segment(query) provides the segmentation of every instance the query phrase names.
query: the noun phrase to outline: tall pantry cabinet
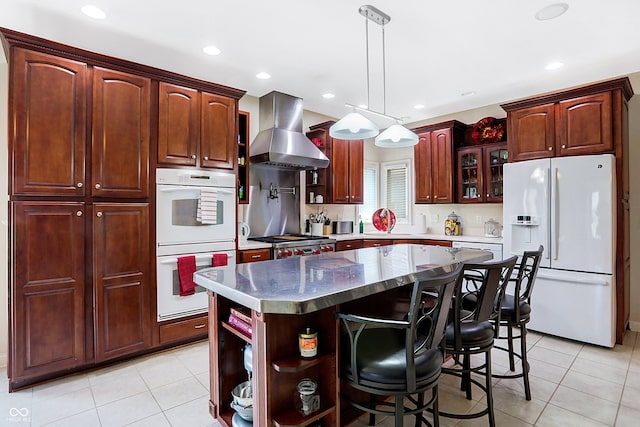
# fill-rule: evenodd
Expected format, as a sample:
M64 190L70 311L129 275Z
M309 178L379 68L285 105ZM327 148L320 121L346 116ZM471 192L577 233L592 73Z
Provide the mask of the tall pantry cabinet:
M7 30L3 34L10 68L9 103L10 127L9 131L10 229L10 323L9 376L12 389L32 380L87 364L101 362L151 346L151 312L149 235L149 164L151 89L151 79L97 64L92 64L71 53L43 47Z

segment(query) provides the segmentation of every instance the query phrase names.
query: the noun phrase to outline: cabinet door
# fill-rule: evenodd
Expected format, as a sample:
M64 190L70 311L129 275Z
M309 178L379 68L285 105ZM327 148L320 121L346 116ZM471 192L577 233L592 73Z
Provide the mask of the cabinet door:
M341 251L357 249L363 248L363 241L361 240L347 240L345 241L340 241L336 242L336 251Z
M476 203L484 201L483 192L483 149L479 147L462 148L457 151L457 173L458 177L457 190L457 201L460 203Z
M576 98L560 102L558 106L557 137L559 155L580 155L604 153L614 151L612 120L612 96L610 91L598 94Z
M21 379L68 369L85 364L85 306L84 203L25 202L11 202L11 235L12 265L10 317L10 378L12 383Z
M364 140L355 140L349 142L349 174L348 172L349 180L349 203L359 204L363 203L364 183Z
M93 220L93 260L95 339L95 357L98 362L129 354L136 351L147 349L151 343L150 325L151 321L150 312L151 308L149 276L150 253L149 240L149 205L144 203L98 203L94 205Z
M83 63L14 47L12 61L13 85L10 101L10 112L13 125L9 127L12 159L10 163L11 189L12 194L37 195L84 195L85 174L87 65Z
M454 188L453 151L453 146L451 138L451 129L442 129L431 132L431 151L432 155L430 173L431 171L432 189L432 202L441 203L451 203L455 200L453 196Z
M350 141L336 139L332 139L331 146L331 156L330 160L331 176L331 188L332 192L331 203L350 203L349 174L349 163Z
M198 90L162 82L159 84L158 139L158 163L164 164L196 166L198 144L200 137L199 133L200 113L200 96Z
M556 137L555 132L555 109L553 103L541 105L514 111L509 113L508 122L508 133L510 142L509 152L511 161L518 161L551 157L555 156Z
M484 201L488 203L502 203L503 199L503 167L508 158L508 153L506 144L500 144L500 145L484 147Z
M239 257L239 263L245 263L262 261L271 259L271 249L266 248L264 249L254 249L244 250L238 251Z
M416 203L431 203L431 146L431 133L429 132L419 134L419 140L418 144L414 146L415 187L415 199Z
M204 167L234 169L234 159L236 155L236 144L237 140L236 125L236 102L229 98L204 92L201 95L201 130L200 165Z
M96 67L94 71L93 84L92 153L92 195L102 197L144 198L148 196L150 109L150 79L121 72Z

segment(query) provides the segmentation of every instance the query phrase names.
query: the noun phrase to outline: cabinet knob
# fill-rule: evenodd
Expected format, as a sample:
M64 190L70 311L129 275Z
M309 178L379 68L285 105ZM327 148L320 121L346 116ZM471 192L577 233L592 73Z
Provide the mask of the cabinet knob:
M197 156L194 154L192 155L191 156L192 159L196 159Z
M102 186L98 183L99 184L95 184L95 189L100 189L101 187Z
M77 188L81 188L83 187L83 183L81 182L79 182L76 184Z
M562 149L565 149L566 147L567 146L563 144L562 147Z
M548 147L548 151L552 151L553 149L553 147Z
M205 156L203 159L206 161L210 160L209 159L208 156Z
M83 212L81 211L77 211L76 214L79 218L80 217L83 215Z
M490 197L489 193L487 193L486 196L488 199Z
M430 197L431 196L427 195L426 198L429 199Z
M96 216L100 218L103 216L103 213L100 211L96 213Z

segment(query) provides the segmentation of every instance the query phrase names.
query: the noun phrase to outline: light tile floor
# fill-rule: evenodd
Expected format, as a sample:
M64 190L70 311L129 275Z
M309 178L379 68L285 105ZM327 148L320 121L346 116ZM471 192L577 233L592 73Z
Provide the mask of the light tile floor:
M8 393L6 383L0 394L0 426L20 427L45 425L70 427L113 426L159 427L168 426L202 427L219 425L208 413L208 347L205 341L86 373L82 373L13 393ZM507 427L640 426L640 338L638 333L628 331L623 344L611 350L533 333L528 334L532 401L525 401L521 380L495 380L494 393L497 425ZM457 387L457 379L443 375L440 388L440 408L449 411L477 411L483 407L484 395L476 390L473 401L466 401ZM441 426L484 426L488 425L486 417L461 421L441 417ZM493 351L493 371L507 371L508 365L505 352ZM393 426L392 418L378 418L377 425L384 427ZM364 417L353 424L358 427L366 425ZM406 417L405 426L413 425L413 418Z

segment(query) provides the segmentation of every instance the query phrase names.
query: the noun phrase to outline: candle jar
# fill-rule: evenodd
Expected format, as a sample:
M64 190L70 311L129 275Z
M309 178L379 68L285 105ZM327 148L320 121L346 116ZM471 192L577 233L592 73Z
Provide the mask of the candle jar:
M300 355L307 358L314 357L318 354L318 336L317 332L310 328L306 328L304 331L300 332L298 336L299 346Z
M317 391L318 384L310 378L304 378L298 383L297 388L298 393L296 399L296 408L304 417L320 409L320 397Z

